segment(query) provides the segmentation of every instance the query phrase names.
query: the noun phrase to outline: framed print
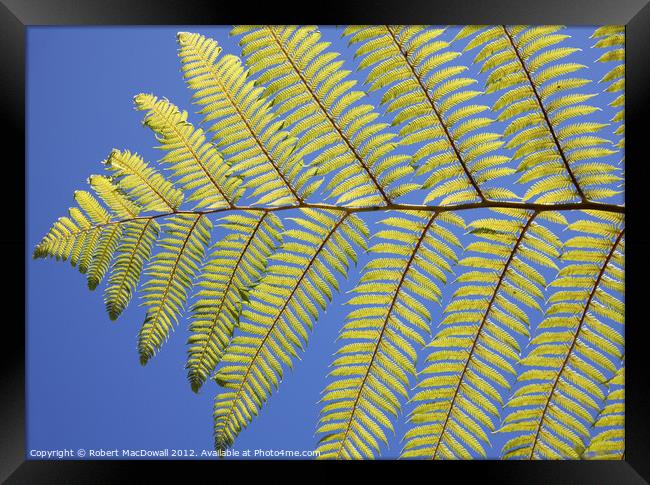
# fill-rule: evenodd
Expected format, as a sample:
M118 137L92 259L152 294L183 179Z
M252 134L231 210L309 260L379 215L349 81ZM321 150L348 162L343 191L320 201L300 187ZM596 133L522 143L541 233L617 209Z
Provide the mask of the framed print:
M436 459L437 466L462 467L464 478L534 483L648 483L648 379L643 367L647 333L641 315L649 240L645 232L642 139L647 101L650 8L642 2L501 2L484 3L378 3L324 8L320 18L290 18L263 4L240 8L196 2L123 3L7 2L3 5L5 139L17 149L7 161L5 228L7 308L15 309L24 289L24 312L7 320L5 378L3 477L9 483L108 482L171 461L207 467L253 460L324 466L338 460L420 463ZM17 260L12 251L24 254L24 281Z

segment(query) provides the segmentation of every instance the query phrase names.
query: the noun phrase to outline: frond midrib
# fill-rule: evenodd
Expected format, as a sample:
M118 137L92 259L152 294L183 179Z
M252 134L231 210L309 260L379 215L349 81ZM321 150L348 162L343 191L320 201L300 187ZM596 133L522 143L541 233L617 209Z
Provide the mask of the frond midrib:
M91 232L99 228L133 221L155 219L178 215L207 215L233 211L253 211L276 212L305 208L329 210L343 212L347 214L396 210L395 211L450 212L490 208L533 210L538 212L557 211L576 211L589 210L622 214L626 213L625 206L615 204L595 202L589 200L582 202L572 202L553 204L527 203L487 200L483 202L446 205L435 205L401 204L393 203L383 206L339 206L330 204L310 203L304 203L297 205L267 206L236 206L204 210L178 210L146 216L139 216L131 218L116 220L95 224L64 236L64 240L86 232Z

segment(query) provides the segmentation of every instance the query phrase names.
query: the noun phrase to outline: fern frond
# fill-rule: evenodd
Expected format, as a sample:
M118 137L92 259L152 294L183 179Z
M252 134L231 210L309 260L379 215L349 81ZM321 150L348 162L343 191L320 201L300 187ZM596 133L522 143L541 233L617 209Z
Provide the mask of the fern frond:
M235 437L252 420L283 376L283 366L292 366L292 359L308 340L308 331L339 285L334 273L346 275L350 260L357 261L353 244L363 245L368 231L361 220L353 214L341 214L335 211L301 210L302 217L292 219L297 228L284 231L282 248L270 258L275 263L269 266L267 273L253 291L242 313L238 328L241 332L232 341L222 359L222 364L215 376L216 381L228 390L218 395L215 401L215 445L218 450L231 446Z
M608 394L603 408L594 424L594 429L598 431L591 439L588 446L581 456L586 459L616 459L620 460L624 459L625 449L625 422L624 418L625 400L624 377L625 370L622 366L608 383Z
M623 30L616 26L596 29L594 47L605 51L599 62L618 62L602 79L611 95L616 143L602 137L606 125L593 118L599 98L585 89L590 81L574 75L582 70L561 26L468 26L449 42L444 27L390 26L350 26L343 32L357 51L352 61L367 80L368 98L346 67L348 59L331 50L316 26L237 26L231 32L240 39L243 59L223 52L216 40L183 31L177 35L182 70L203 125L191 125L187 113L165 99L141 93L133 100L163 152L160 169L133 152L113 150L104 162L107 173L87 178L92 191L75 191L76 205L55 222L34 250L33 257L68 261L86 276L90 290L108 279L104 299L109 318L116 320L139 290L146 310L137 345L142 366L155 356L188 309L187 379L196 393L210 376L221 388L214 402L214 446L226 449L253 420L308 343L310 332L363 250L368 257L347 303L352 306L339 333L340 341L320 404L318 453L321 458L372 459L388 446L404 404L408 414L401 455L406 458L461 459L487 457L495 433L509 433L502 458L620 458L624 457L624 206L603 200L620 193L622 168L613 160L624 148L623 105L624 101ZM453 42L462 42L487 80L482 93ZM381 221L370 248L364 214ZM433 306L450 296L433 331ZM448 296L443 288L456 265L462 267ZM524 188L523 202L504 181L516 179ZM531 331L535 310L545 315ZM212 241L212 223L219 224L219 237ZM379 98L383 112L365 100ZM567 230L561 241L558 225Z
M379 449L379 442L388 443L385 431L393 431L393 423L400 410L400 399L407 396L409 378L415 374L416 351L426 343L422 334L429 334L430 313L421 300L439 302L441 295L440 285L446 282L446 274L450 269L449 259L457 259L453 247L461 245L455 235L439 223L463 224L459 217L448 213L399 213L399 216L385 218L381 223L388 228L376 234L377 243L370 248L370 253L376 256L366 266L349 304L354 306L339 336L343 343L333 364L334 370L329 374L336 379L326 388L322 400L324 404L318 432L323 434L318 446L319 458L372 458Z
M202 107L201 112L206 122L213 122L209 130L215 132L216 146L231 164L233 172L242 174L245 178L247 187L254 189L253 196L258 197L256 204L271 204L276 205L301 201L319 186L308 176L299 177L303 161L295 155L294 151L297 140L281 130L282 122L276 118L270 108L271 103L262 96L263 88L256 87L242 66L239 58L231 55L220 56L221 50L216 41L197 34L181 32L178 37L183 72L189 86L195 91L194 98Z
M144 264L149 261L153 246L158 236L159 226L154 219L145 219L124 223L122 236L118 244L116 260L112 267L104 298L107 312L111 320L116 320L128 305L138 285Z
M132 200L145 211L165 212L177 210L183 200L183 194L154 169L150 167L138 154L127 151L113 150L108 158L104 163L107 169L113 172L118 185L123 191L127 192Z
M255 213L227 216L221 219L219 227L232 231L214 245L203 269L201 277L196 285L199 289L194 296L198 299L192 306L191 336L188 341L189 347L187 360L188 378L193 390L197 392L219 361L229 343L234 329L237 325L243 302L264 273L269 255L274 251L282 228L282 223L278 217L266 210Z
M168 219L163 226L164 234L158 244L161 249L153 258L144 272L149 278L143 286L142 294L143 304L148 310L138 338L138 350L143 366L159 350L168 337L184 307L190 290L201 266L206 247L209 243L212 224L206 216L199 214L178 214Z
M498 113L499 121L510 122L504 133L510 137L506 147L516 150L515 158L520 160L518 171L525 173L519 182L534 182L523 198L543 203L606 198L619 193L610 186L612 181L606 157L616 152L604 146L610 141L595 136L605 125L589 121L589 115L598 109L584 102L593 96L579 93L575 90L589 83L586 79L565 77L586 67L568 60L569 56L580 49L559 46L570 36L557 33L563 28L559 26L493 26L485 29L472 26L462 30L459 39L478 32L466 46L465 51L481 47L474 62L482 62L482 71L488 72L487 92L503 92L492 108Z
M487 183L500 176L507 175L514 170L503 166L510 158L495 153L503 144L498 134L482 131L494 122L483 113L490 109L480 104L465 104L481 93L468 89L477 81L462 75L467 67L450 64L461 54L448 49L450 44L439 39L444 30L421 26L352 26L345 29L344 34L350 36L350 44L359 44L356 55L362 57L359 68L368 69L367 80L371 90L384 89L382 102L394 116L393 124L400 125L401 145L420 145L412 161L418 165L418 174L429 174L423 188L432 189L424 202L442 198L441 204L486 200L478 181ZM449 181L466 179L468 183L449 185Z
M624 231L621 227L622 218L607 214L596 219L581 219L569 225L569 229L584 232L587 236L577 236L568 240L562 258L567 263L550 285L558 289L550 298L545 320L539 326L540 332L531 342L531 350L521 362L525 371L518 376L519 386L506 407L516 409L506 417L502 430L524 432L504 444L503 458L552 459L560 457L579 458L590 435L587 426L593 422L593 414L598 411L604 396L603 385L616 370L621 358L623 313L622 306Z
M167 152L160 162L167 165L173 174L176 182L185 193L190 193L186 201L196 203L195 208L213 208L230 207L242 194L241 177L227 177L229 167L206 137L202 129L196 129L187 120L188 112L182 111L165 99L159 99L152 95L140 94L134 98L136 109L146 111L144 122L155 133L158 140L162 144L160 148Z
M412 172L408 156L395 153L396 135L386 131L387 125L373 121L379 116L370 105L356 103L364 96L363 92L352 90L357 81L348 79L349 71L344 70L338 53L327 51L328 43L320 41L320 32L313 26L238 26L233 29L232 35L242 35L240 44L251 72L258 75L258 82L266 87L264 95L272 99L278 115L285 116L286 128L292 137L299 139L296 156L302 157L319 152L311 161L315 176L337 172L326 187L328 197L336 198L337 204L365 206L384 204L418 187L406 179Z
M427 366L421 373L413 401L417 405L408 418L412 426L405 436L404 457L450 458L470 458L475 454L485 456L485 447L500 415L503 390L509 387L510 377L515 374L514 365L520 353L517 335L528 335L529 318L523 306L541 310L542 289L547 285L544 276L533 265L553 266L553 258L559 254L560 240L547 228L538 222L545 216L537 212L507 210L499 212L508 217L480 219L469 223L470 232L479 238L465 249L479 254L465 258L459 263L472 269L457 278L463 284L455 293L446 309L441 329L429 345L432 350L426 360Z

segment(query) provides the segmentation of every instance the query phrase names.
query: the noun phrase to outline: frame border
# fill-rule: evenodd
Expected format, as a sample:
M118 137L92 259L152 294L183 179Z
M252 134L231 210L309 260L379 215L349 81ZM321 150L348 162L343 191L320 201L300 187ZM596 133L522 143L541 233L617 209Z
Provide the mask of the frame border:
M647 207L648 201L643 199L643 177L650 173L644 166L643 139L650 95L650 65L647 61L650 43L650 3L646 0L449 0L412 0L408 2L389 0L366 0L353 3L312 0L313 11L320 11L319 16L305 15L300 20L328 24L341 23L472 24L626 24L626 93L627 157L642 161L627 167L626 206L633 206L627 214L627 258L634 262L626 265L626 320L642 314L641 303L646 297L643 278L650 272L650 237L646 219L638 208ZM13 145L13 159L5 158L2 170L7 180L23 180L23 184L10 183L8 200L25 200L25 159L25 65L27 27L38 25L215 25L255 21L263 23L292 23L298 20L276 3L258 1L224 4L202 0L84 0L1 0L0 5L0 88L3 110L3 138ZM25 330L18 322L26 322L25 283L26 260L10 256L17 252L29 258L29 248L25 247L25 212L23 207L3 212L3 233L0 237L0 247L9 257L4 260L4 272L13 276L23 274L23 279L3 291L4 309L11 308L17 318L6 318L3 339L0 420L3 425L0 447L0 478L8 484L39 483L114 483L146 470L149 479L167 472L170 462L150 461L25 461ZM499 461L438 462L450 472L466 480L497 480L501 483L556 484L633 484L650 483L650 379L643 366L649 334L641 317L636 324L626 330L626 453L624 461L503 462ZM208 466L208 462L192 461L193 470Z

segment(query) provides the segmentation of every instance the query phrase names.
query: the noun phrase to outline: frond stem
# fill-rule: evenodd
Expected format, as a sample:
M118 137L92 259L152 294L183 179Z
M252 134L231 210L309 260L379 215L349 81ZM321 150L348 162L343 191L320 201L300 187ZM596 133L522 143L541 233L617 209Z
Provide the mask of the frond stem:
M399 211L450 212L478 209L501 208L531 210L538 212L578 210L589 210L625 214L625 206L590 201L569 203L551 204L523 203L518 202L496 201L487 200L483 202L438 206L434 205L404 204L393 203L381 206L366 206L362 207L348 206L339 206L327 204L307 203L265 207L261 206L236 206L198 211L184 210L179 210L146 216L139 216L131 218L110 221L94 225L74 233L75 235L94 230L100 227L140 220L157 219L180 214L197 215L206 215L234 211L253 211L276 212L297 209L319 209L343 212L347 214L386 211L390 210Z

